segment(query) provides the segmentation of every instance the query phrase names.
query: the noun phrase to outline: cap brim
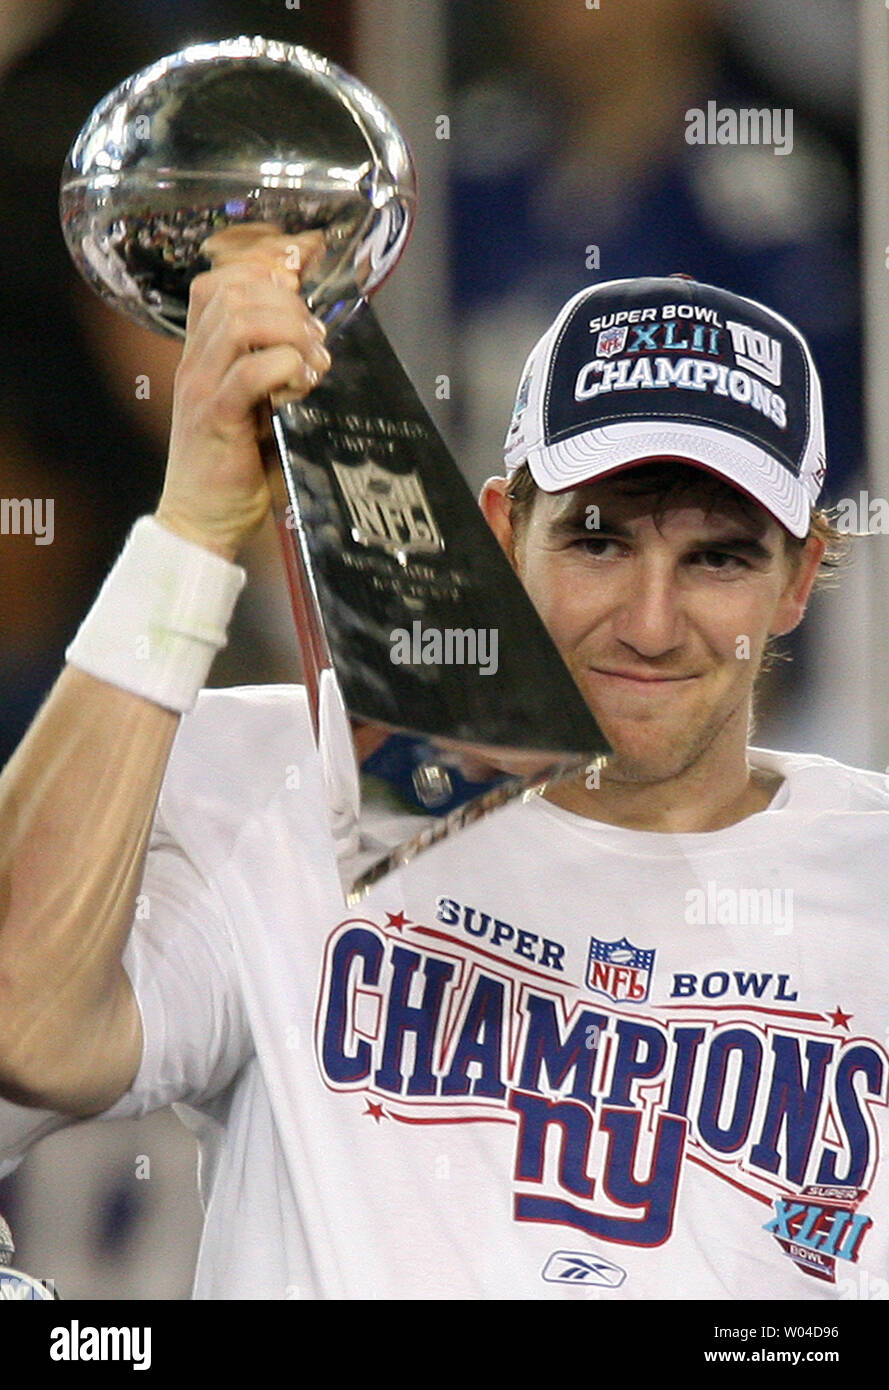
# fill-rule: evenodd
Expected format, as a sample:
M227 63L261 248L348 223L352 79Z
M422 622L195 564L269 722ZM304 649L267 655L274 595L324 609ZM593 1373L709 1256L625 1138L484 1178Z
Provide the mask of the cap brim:
M667 458L696 465L726 480L768 511L798 539L807 536L810 523L809 502L798 480L789 469L751 441L708 426L666 422L661 418L605 426L547 445L528 448L527 461L535 482L544 491L557 492L587 483L628 466Z

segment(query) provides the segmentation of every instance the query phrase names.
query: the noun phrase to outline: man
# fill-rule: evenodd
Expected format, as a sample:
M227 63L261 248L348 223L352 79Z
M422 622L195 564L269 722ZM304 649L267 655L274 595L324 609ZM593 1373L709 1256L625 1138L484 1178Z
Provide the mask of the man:
M175 407L168 472L157 518L139 525L69 653L70 663L3 779L3 922L0 931L0 1155L11 1161L40 1134L76 1115L124 1116L179 1102L201 1141L206 1224L195 1287L197 1297L500 1298L837 1298L850 1278L888 1266L884 903L889 884L886 778L819 758L747 748L755 675L769 640L799 623L825 552L824 528L810 522L825 470L819 384L809 352L796 330L761 306L683 278L616 282L584 291L568 303L527 362L507 443L507 477L488 482L481 503L615 750L606 768L486 817L377 884L358 911L344 910L304 694L286 686L205 693L189 715L243 577L231 560L268 505L251 412L270 389L309 390L330 362L318 330L270 246L196 280Z

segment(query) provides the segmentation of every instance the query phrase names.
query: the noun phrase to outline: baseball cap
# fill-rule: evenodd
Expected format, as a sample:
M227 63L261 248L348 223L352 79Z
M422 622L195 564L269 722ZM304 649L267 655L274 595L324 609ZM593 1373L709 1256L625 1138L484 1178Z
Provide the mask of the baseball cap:
M585 288L569 300L527 358L504 447L507 477L526 460L536 484L547 493L565 490L629 466L659 459L690 463L720 476L762 505L795 536L804 537L827 471L821 386L808 344L794 325L761 304L683 275L613 280Z

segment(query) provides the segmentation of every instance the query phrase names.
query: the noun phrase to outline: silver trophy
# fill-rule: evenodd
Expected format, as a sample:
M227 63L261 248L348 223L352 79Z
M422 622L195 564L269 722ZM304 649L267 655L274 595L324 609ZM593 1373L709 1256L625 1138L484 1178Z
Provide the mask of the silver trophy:
M345 896L353 903L386 871L492 808L601 760L608 746L375 317L367 299L393 267L406 244L415 210L415 178L410 153L389 112L362 83L307 49L258 38L240 38L190 47L132 76L100 102L72 146L62 180L61 211L65 238L78 268L102 297L145 325L183 337L191 279L211 266L212 247L263 234L317 233L300 292L326 325L334 367L304 401L277 396L269 404L265 442L279 532Z

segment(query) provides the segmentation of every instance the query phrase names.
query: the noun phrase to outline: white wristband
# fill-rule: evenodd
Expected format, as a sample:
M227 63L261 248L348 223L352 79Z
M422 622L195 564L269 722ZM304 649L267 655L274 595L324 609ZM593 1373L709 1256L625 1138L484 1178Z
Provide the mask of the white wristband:
M66 652L66 661L91 675L177 712L191 710L206 680L216 652L226 645L228 623L247 576L243 569L211 551L176 534L150 516L139 518L87 617Z

